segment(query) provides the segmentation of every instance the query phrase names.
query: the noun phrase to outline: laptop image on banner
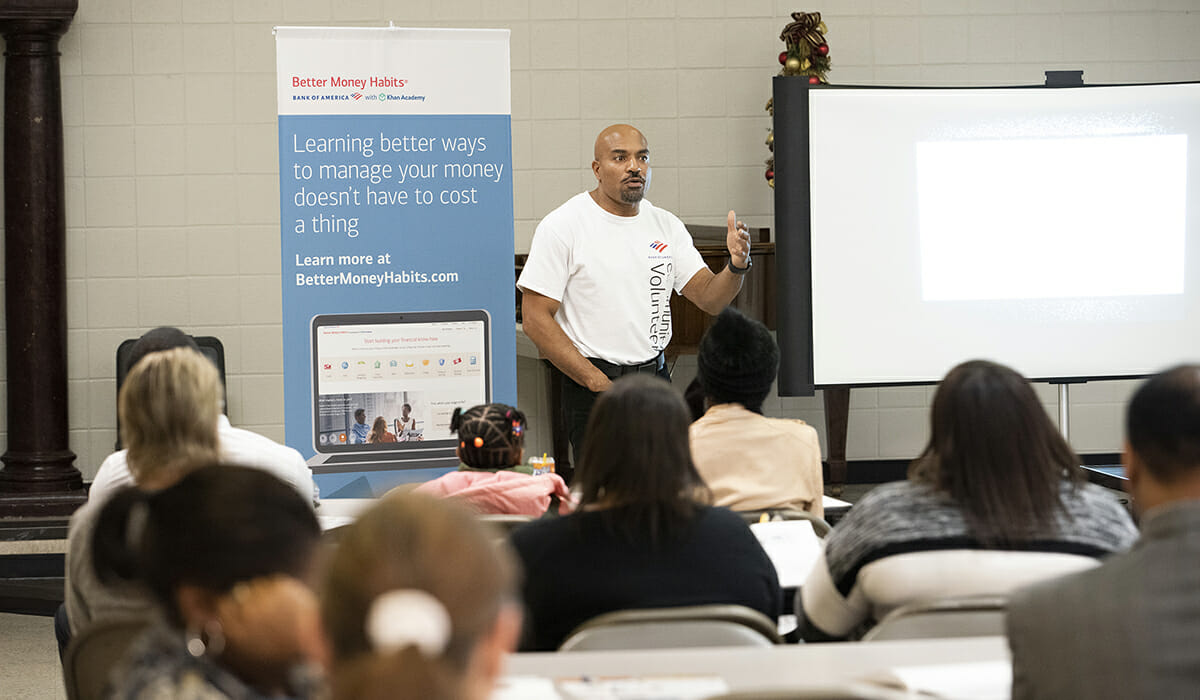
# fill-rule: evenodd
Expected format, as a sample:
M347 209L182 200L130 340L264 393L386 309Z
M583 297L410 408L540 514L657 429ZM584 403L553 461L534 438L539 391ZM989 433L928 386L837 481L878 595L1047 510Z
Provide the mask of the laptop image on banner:
M466 408L491 401L490 315L484 310L452 311L317 315L312 322L313 403L312 426L315 455L307 461L316 474L457 466L456 437L448 428L453 409Z

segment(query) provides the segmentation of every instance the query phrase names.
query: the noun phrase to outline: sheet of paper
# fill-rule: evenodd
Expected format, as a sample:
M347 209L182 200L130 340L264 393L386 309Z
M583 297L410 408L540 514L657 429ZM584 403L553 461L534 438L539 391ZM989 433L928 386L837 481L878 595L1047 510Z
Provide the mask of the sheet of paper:
M785 588L801 586L816 562L821 550L822 543L815 533L810 522L806 520L755 522L751 528L765 551L776 567L780 585Z
M724 680L717 676L682 676L672 677L608 678L560 680L559 689L564 700L700 700L728 692L729 688Z
M877 684L939 698L957 700L1007 700L1011 695L1011 663L1007 660L994 661L895 667L879 674L872 675L863 680Z
M499 680L490 700L562 700L561 696L556 692L552 679L534 676L505 676Z

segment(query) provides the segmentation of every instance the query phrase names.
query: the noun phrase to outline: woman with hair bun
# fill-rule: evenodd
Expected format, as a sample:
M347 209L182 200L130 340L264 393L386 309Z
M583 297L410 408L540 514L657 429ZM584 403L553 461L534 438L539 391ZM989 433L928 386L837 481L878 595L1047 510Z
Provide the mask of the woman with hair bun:
M162 616L135 642L113 674L112 697L124 700L171 698L251 700L270 697L319 698L327 649L321 630L316 596L306 581L312 575L320 528L310 505L294 488L262 470L213 464L189 472L173 485L155 492L129 488L115 494L99 515L93 544L95 569L102 581L140 580L157 605Z
M515 567L505 547L494 545L492 536L470 512L449 502L414 493L396 493L384 497L350 526L343 529L321 592L321 612L332 649L331 685L333 700L417 699L422 700L486 700L502 670L503 658L515 645L520 629L520 609L515 597Z
M527 424L525 415L519 410L506 404L493 403L475 406L465 411L456 408L451 418L450 429L458 435L457 455L461 462L458 470L421 485L416 491L440 497L456 497L480 513L538 516L548 513L567 513L573 509L573 502L564 480L555 473L533 475L532 468L522 465Z

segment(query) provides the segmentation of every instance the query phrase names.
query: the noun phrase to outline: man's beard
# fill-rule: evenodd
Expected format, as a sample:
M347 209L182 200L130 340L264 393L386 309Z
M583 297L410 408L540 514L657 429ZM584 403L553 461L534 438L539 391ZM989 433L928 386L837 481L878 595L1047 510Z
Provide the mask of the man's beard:
M621 191L620 196L622 202L628 204L638 204L644 197L644 186L641 188L632 190L623 188Z

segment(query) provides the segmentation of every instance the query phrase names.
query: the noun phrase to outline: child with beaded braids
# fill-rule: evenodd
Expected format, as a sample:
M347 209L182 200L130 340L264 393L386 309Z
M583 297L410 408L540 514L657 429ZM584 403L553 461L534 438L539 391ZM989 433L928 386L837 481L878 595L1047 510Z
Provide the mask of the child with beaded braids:
M458 470L421 485L415 490L437 496L458 498L480 513L525 515L536 517L549 513L565 513L573 510L573 502L563 479L555 473L533 475L531 467L522 465L527 422L523 412L507 404L494 403L475 406L464 411L456 408L451 418L450 429L458 434L457 455L461 462Z

